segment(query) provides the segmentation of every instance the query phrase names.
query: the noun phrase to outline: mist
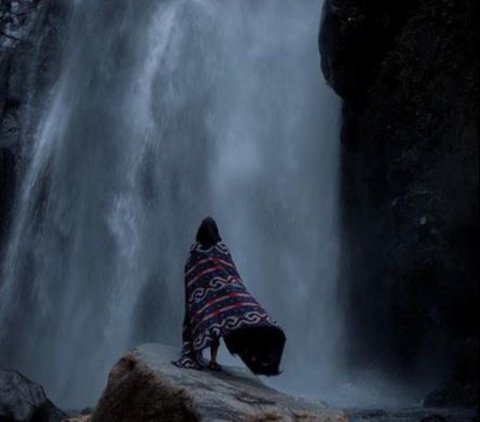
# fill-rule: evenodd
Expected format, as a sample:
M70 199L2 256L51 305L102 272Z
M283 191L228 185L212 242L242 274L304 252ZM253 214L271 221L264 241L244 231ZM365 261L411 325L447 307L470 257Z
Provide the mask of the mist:
M27 160L5 255L0 298L0 347L6 359L2 364L17 368L43 384L49 396L63 406L77 407L94 403L103 388L110 367L124 353L139 343L155 341L180 346L183 311L183 263L201 218L211 214L217 221L224 241L229 247L247 287L283 327L288 338L281 377L271 382L285 390L321 397L328 393L342 366L342 319L336 296L339 245L338 222L338 128L339 100L321 77L317 43L321 2L279 0L226 2L218 0L146 1L140 6L130 1L102 2L83 0L71 4L58 81L44 101L44 115L35 131L34 142L26 148Z

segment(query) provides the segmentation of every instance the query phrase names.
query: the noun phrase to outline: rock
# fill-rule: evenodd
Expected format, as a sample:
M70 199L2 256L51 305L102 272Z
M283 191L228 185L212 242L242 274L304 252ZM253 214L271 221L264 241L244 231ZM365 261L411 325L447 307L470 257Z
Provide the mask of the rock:
M419 422L448 422L448 420L446 418L441 415L432 415L421 419L420 420Z
M28 0L1 0L0 5L0 258L9 230L15 196L19 182L19 175L23 159L29 156L32 138L47 101L48 94L56 79L60 63L58 52L62 37L60 33L65 17L64 2L57 0L32 1Z
M427 408L418 406L408 408L398 409L392 408L387 410L377 409L346 409L345 412L351 422L440 422L474 422L477 414L474 409L450 408Z
M93 409L94 408L86 407L79 412L70 412L69 417L66 422L90 422L92 417Z
M244 369L232 367L224 367L220 373L206 370L198 371L178 368L170 362L177 357L178 350L159 344L145 344L138 347L118 361L110 372L107 385L98 402L91 422L197 421L347 421L342 412L331 409L322 403L313 403L281 393L265 385L257 378Z
M10 221L12 205L14 202L14 196L16 183L15 160L15 154L10 149L2 148L0 146L0 253L2 250L2 244L7 235L8 229L10 226Z
M64 420L66 415L59 409L47 398L43 389L40 385L30 380L17 371L13 370L0 369L0 421L17 422L60 422Z
M428 394L424 401L425 406L437 407L460 406L469 406L473 407L478 404L479 390L478 382L470 382L466 383L454 382L447 382L446 384Z
M86 407L82 409L80 413L82 415L89 415L93 413L93 408L89 407Z
M479 297L478 272L478 147L479 69L477 16L479 3L475 0L411 0L399 2L380 2L372 0L325 0L320 42L324 75L330 85L343 98L341 144L341 214L342 247L339 282L340 299L343 305L348 349L353 351L349 364L360 368L371 367L393 373L398 382L426 377L434 371L445 377L457 363L452 351L467 338L478 336ZM478 384L476 372L470 372L470 379Z
M319 37L322 71L327 82L342 98L354 101L356 97L363 95L374 77L379 64L391 48L398 31L407 19L412 5L418 0L406 0L399 4L395 2L378 2L370 0L363 1L355 0L326 0L323 7L323 19Z
M91 415L82 415L73 417L67 419L67 422L90 422L92 417Z
M457 345L454 351L454 363L445 382L429 393L424 400L423 404L427 407L477 407L479 400L479 390L478 375L480 367L479 360L478 339L472 338Z

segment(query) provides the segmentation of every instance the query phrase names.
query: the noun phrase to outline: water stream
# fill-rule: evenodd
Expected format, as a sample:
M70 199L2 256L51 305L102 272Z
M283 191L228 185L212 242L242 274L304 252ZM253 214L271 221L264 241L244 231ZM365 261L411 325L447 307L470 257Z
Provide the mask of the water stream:
M49 396L61 406L77 407L95 403L111 366L123 353L140 342L156 341L179 345L183 312L183 264L198 225L204 216L213 215L248 287L285 329L288 338L284 361L284 373L271 383L287 390L321 395L340 364L338 343L341 337L341 320L335 298L338 245L337 220L338 158L338 100L324 82L320 70L317 39L322 3L314 0L175 0L113 1L77 0L71 7L60 76L49 99L45 101L45 113L30 151L6 255L0 293L0 348L5 359L3 366L15 367L43 384Z

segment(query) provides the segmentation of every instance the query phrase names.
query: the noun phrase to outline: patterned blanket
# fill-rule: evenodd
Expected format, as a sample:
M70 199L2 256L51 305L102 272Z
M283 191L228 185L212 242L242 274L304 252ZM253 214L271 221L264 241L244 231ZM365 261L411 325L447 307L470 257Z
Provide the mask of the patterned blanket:
M238 355L254 373L269 375L279 374L279 366L285 342L285 336L282 330L245 288L226 245L220 242L209 248L205 248L198 242L191 247L185 268L185 300L186 306L183 327L183 345L181 357L173 363L183 367L199 369L205 364L200 353L218 338L223 337L229 351Z

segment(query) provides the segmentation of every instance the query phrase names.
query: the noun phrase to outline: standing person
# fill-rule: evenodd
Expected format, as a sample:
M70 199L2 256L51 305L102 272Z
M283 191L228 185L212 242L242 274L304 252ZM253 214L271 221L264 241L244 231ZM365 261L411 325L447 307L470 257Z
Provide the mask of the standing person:
M286 338L283 331L246 289L239 275L228 248L221 240L217 226L212 217L206 217L201 223L196 236L196 242L191 247L185 267L185 314L183 326L183 344L181 356L173 363L180 367L199 369L206 367L212 370L220 370L217 360L219 341L222 336L229 351L233 354L238 354L247 366L253 373L267 375L278 375L280 363ZM206 365L201 352L210 346L210 361Z

